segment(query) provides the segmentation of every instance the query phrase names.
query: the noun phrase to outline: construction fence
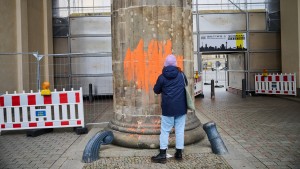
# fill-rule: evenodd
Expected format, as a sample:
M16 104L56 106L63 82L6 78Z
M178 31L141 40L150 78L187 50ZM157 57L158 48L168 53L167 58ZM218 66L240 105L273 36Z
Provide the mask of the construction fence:
M85 124L89 125L97 123L104 123L108 122L107 118L103 118L104 112L109 111L113 114L113 87L112 64L111 53L78 53L42 55L37 52L30 53L0 53L0 74L2 82L0 84L0 95L15 95L27 93L27 95L40 93L42 89L42 85L45 81L50 82L50 91L55 91L59 92L64 91L73 91L81 90L83 100L84 120ZM203 89L202 88L203 74L199 74L198 78L195 81L195 96L201 94ZM6 121L13 122L22 122L23 119L17 120L13 120L20 116L13 112L13 116L9 118L5 117ZM34 115L28 111L28 112L28 116ZM221 72L218 77L222 77ZM61 120L67 119L69 118L61 118ZM31 116L34 118L37 116Z
M50 91L75 91L82 90L83 105L84 113L84 120L85 124L104 123L108 122L107 119L103 118L102 117L104 111L112 111L112 90L112 71L111 54L104 53L92 54L67 54L45 55L41 55L36 52L30 53L0 53L0 74L1 78L0 89L0 95L10 95L20 93L39 93L42 89L42 83L46 81L50 82ZM5 118L3 119L14 122L19 115L13 112L13 117Z

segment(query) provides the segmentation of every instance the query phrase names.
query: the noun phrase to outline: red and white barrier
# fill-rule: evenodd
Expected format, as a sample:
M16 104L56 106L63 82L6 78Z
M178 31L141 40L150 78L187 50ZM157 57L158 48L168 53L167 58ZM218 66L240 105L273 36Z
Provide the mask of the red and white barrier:
M199 74L198 78L194 78L194 96L196 96L202 93L202 82L201 77Z
M82 89L78 90L66 91L55 91L51 92L51 95L43 96L39 93L25 93L5 94L0 96L0 132L6 130L36 129L39 128L51 128L74 127L84 127L84 117L83 102Z
M268 74L267 76L259 75L255 75L255 92L261 94L274 94L291 95L295 95L296 97L296 75L294 74Z
M202 77L202 73L198 73L198 71L194 71L194 96L196 96L200 94L203 94L203 90Z

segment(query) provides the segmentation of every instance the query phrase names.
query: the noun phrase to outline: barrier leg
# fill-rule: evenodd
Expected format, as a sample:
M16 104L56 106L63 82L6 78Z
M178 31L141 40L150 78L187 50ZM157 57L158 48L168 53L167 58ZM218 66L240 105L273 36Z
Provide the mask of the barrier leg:
M75 131L77 135L86 134L88 133L88 129L85 127L75 127L74 130Z
M44 134L48 133L53 132L53 128L47 128L45 129L37 129L27 130L26 133L27 137L36 137L41 135Z

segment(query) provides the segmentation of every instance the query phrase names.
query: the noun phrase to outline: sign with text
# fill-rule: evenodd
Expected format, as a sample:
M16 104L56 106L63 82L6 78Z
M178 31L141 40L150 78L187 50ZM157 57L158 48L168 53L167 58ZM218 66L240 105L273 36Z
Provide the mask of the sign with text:
M44 109L37 109L39 110L35 110L36 113L36 117L41 117L46 116L46 110Z
M246 35L246 33L237 33L233 34L208 34L200 35L200 50L201 52L210 51L243 51L247 50Z

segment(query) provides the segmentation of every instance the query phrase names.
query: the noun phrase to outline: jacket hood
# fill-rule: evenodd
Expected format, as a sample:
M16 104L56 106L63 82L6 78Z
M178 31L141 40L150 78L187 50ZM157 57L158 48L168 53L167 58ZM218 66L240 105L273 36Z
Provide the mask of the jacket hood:
M179 72L178 68L174 66L166 66L168 67L164 67L162 73L164 77L168 79L172 79L176 78Z

